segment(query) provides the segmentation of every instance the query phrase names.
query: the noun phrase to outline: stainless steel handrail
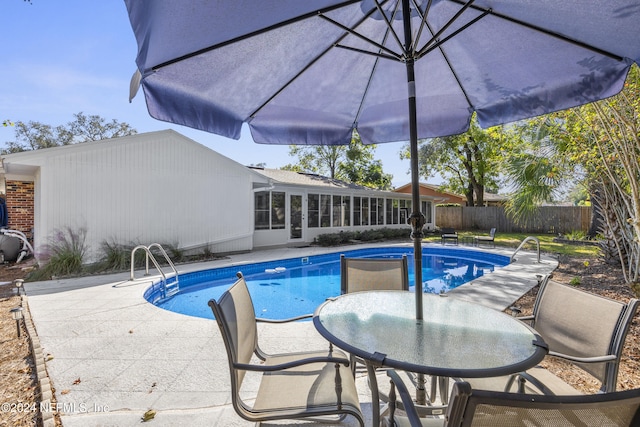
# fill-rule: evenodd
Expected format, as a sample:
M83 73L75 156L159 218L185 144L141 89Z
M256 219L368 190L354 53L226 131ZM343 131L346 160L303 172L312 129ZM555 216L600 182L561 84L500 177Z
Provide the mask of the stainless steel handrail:
M134 260L135 258L135 253L138 249L142 249L146 253L145 266L145 276L149 276L149 259L151 261L161 276L163 285L162 290L162 297L165 298L167 291L167 277L154 256L151 251L152 248L158 248L172 270L175 276L175 290L179 289L177 269L162 246L158 243L153 243L147 246L141 245L136 246L131 252L131 264L130 281L135 281L135 276L134 272L135 264Z
M513 262L516 254L528 241L535 241L537 245L537 262L539 263L541 262L540 249L540 242L538 238L533 236L527 236L521 243L517 248L512 255L509 262Z

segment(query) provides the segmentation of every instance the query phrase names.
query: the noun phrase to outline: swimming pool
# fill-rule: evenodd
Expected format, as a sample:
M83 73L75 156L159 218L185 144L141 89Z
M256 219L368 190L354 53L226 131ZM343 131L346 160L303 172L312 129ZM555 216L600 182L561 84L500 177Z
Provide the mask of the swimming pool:
M172 297L162 300L161 284L157 283L146 290L144 296L146 300L163 309L192 316L213 319L213 314L207 303L212 298L217 299L236 279L235 272L242 271L253 300L257 317L272 319L282 319L313 312L326 298L340 295L340 254L350 257L382 257L397 258L407 254L409 270L409 282L413 284L413 247L380 247L336 252L327 254L212 269L179 275L180 292ZM434 293L445 292L509 264L509 257L490 253L463 249L443 248L423 248L423 292Z

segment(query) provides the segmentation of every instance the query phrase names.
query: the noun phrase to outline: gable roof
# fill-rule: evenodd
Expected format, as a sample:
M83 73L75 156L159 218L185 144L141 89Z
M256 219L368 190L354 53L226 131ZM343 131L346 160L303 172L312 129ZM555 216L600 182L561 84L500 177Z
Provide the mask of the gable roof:
M81 154L97 153L101 151L115 149L119 147L136 147L136 144L143 144L147 143L158 147L178 144L182 144L180 150L187 150L195 153L200 158L216 162L220 161L235 169L254 175L256 180L265 181L264 176L258 174L234 160L227 157L172 129L141 133L122 137L92 141L67 145L13 153L0 156L1 160L0 167L0 173L16 175L31 175L53 158ZM180 166L174 164L174 169Z

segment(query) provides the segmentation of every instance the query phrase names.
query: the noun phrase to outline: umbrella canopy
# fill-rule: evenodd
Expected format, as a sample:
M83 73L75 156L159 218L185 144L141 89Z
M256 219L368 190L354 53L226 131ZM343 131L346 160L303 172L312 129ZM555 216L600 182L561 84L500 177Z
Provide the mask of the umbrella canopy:
M533 0L385 0L195 0L187 2L168 0L125 0L138 45L137 67L132 96L140 82L152 117L237 139L243 123L248 123L255 142L271 144L348 144L355 129L364 143L410 141L413 203L412 223L416 266L416 314L422 316L421 238L424 220L419 211L417 139L462 133L467 130L474 111L482 128L544 114L608 97L620 91L631 65L640 59L640 4L635 0Z

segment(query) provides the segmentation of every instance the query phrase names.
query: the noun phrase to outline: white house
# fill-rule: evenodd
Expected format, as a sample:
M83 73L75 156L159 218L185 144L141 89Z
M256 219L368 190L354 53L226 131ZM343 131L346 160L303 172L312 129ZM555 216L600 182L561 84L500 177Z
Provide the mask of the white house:
M0 168L0 180L4 185L9 227L32 235L36 255L44 253L46 246L62 231L85 231L88 250L86 261L94 261L99 258L102 243L133 244L169 243L187 252L200 252L206 248L215 253L227 253L247 251L260 247L292 245L313 242L318 235L338 231L390 227L405 227L411 203L409 195L373 190L317 176L277 170L247 168L172 130L166 130L119 138L5 155ZM435 218L431 198L423 198L422 209L430 212L426 218ZM432 220L426 228L434 228Z

